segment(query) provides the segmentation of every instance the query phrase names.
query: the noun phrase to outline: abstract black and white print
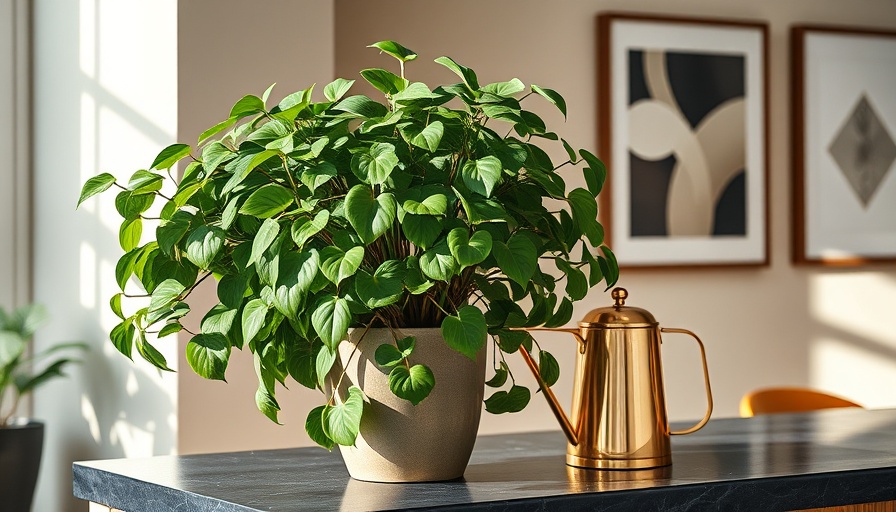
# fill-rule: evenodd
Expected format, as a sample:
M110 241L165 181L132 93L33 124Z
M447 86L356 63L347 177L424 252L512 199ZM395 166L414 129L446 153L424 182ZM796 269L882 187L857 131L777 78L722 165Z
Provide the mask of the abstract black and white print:
M628 99L630 206L630 237L743 237L747 235L746 103L745 55L704 53L647 49L628 49Z

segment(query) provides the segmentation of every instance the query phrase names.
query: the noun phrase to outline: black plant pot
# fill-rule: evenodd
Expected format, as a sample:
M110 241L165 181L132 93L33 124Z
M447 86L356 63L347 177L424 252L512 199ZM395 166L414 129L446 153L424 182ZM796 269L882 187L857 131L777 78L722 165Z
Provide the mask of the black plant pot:
M0 428L0 509L9 512L30 512L40 464L44 433L44 423L29 421Z

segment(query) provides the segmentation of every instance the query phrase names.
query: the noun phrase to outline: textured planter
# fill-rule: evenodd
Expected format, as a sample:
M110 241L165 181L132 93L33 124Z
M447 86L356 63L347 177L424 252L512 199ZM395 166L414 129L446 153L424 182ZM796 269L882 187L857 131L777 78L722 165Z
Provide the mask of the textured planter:
M353 384L361 388L368 399L355 447L339 447L350 475L359 480L378 482L419 482L457 479L463 475L474 446L480 418L484 389L486 354L484 348L473 361L447 347L438 328L400 329L402 336L416 336L416 347L410 358L411 364L424 364L430 367L435 377L435 386L430 395L416 406L393 395L388 386L389 368L381 368L375 363L374 352L380 344L393 342L389 329L370 329L360 342L359 349L351 355L364 329L350 331L349 342L340 345L337 371L340 364L347 369L342 385L343 390Z
M23 421L18 424L0 428L0 509L9 512L30 512L41 459L44 431L43 423L31 421Z

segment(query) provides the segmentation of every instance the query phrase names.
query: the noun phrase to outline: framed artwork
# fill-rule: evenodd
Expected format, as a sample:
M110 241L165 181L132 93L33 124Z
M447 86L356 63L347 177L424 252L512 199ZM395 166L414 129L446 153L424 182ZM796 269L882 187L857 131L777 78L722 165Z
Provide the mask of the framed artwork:
M608 165L607 193L602 194L601 216L608 231L608 238L621 267L726 266L759 266L768 264L767 134L767 23L658 17L614 13L598 15L599 154Z
M794 262L800 264L857 265L873 262L896 262L896 110L896 32L809 26L792 27L791 36L793 74L792 78L794 198Z

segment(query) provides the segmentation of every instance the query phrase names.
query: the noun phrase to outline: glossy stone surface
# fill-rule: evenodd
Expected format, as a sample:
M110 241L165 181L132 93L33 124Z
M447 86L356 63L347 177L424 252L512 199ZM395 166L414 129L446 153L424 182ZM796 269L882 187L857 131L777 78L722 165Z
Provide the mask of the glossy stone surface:
M896 500L896 410L841 409L814 413L765 416L747 419L713 419L703 430L689 436L673 436L673 466L635 473L569 469L564 463L565 439L560 431L480 437L463 481L408 484L375 484L350 479L338 454L312 448L87 462L74 464L74 495L130 512L154 512L177 510L228 512L235 511L377 510L427 508L479 510L757 510L774 511L892 500Z

